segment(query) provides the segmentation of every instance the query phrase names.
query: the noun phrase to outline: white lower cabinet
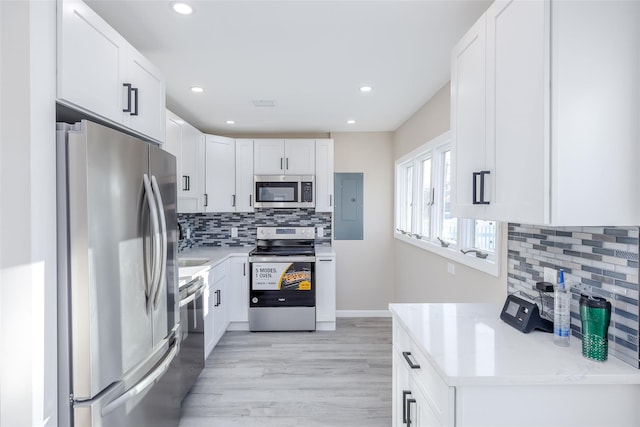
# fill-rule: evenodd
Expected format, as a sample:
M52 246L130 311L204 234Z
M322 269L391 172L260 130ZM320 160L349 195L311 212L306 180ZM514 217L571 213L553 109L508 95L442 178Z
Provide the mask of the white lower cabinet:
M426 385L420 377L420 370L423 366L411 360L412 354L403 354L394 347L393 354L393 425L395 427L409 426L432 427L453 426L454 424L442 419L431 392L425 390ZM446 389L445 395L449 394L450 390Z
M233 256L229 259L230 267L230 278L228 292L228 318L230 329L242 329L246 330L248 326L249 287L249 265L247 256Z
M331 330L335 330L336 314L336 258L335 254L327 254L325 255L316 255L315 273L316 293L316 321L317 329Z
M207 306L205 310L205 360L209 355L226 330L229 323L227 314L228 298L227 291L229 284L229 259L209 270L208 282L208 286L205 292Z

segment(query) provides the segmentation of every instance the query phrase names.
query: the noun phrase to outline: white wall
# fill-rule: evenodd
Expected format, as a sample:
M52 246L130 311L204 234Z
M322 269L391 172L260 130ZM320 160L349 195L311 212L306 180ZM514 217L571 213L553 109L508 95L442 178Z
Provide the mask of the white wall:
M394 278L395 289L394 302L491 302L502 303L507 294L506 274L507 260L506 253L507 241L505 224L502 235L502 254L501 273L499 277L495 277L457 263L452 262L455 267L455 276L446 272L449 260L416 247L394 239L393 246L395 277ZM447 131L450 127L450 85L448 83L398 129L393 133L394 153L394 160Z
M56 283L55 127L55 1L0 1L0 283L0 425L8 427L19 426L52 426L57 424L56 413L57 395Z
M334 140L334 168L336 173L363 172L364 200L364 240L334 240L334 247L337 257L336 274L337 310L386 310L393 297L394 278L393 259L393 235L392 231L393 217L393 149L391 133L375 132L377 133L335 133L331 135Z

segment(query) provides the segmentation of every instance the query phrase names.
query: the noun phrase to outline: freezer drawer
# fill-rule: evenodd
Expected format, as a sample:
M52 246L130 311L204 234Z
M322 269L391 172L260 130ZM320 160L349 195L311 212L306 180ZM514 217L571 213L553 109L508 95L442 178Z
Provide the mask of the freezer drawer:
M166 427L174 427L179 424L180 412L180 397L175 389L180 379L178 370L169 369L178 356L179 344L176 339L164 356L140 381L128 388L124 382L117 382L110 386L97 398L86 402L75 402L74 407L74 425L79 426L104 427L139 427L143 426Z

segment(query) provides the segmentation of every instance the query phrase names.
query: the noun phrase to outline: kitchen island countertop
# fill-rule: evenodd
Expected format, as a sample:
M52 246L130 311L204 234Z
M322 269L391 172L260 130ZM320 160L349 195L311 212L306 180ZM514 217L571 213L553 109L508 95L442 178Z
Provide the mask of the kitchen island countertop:
M501 306L490 304L457 303L453 304L390 304L389 308L398 324L418 346L446 384L450 386L501 385L560 385L583 384L640 385L640 371L610 355L606 362L590 361L581 355L581 340L571 336L570 347L561 347L554 344L552 334L535 330L528 334L524 334L503 322L500 318Z

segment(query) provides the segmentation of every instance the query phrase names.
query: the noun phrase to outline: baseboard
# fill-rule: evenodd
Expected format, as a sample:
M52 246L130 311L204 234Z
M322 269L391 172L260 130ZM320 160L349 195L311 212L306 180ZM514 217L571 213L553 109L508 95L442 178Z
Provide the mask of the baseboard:
M344 318L355 317L391 317L391 312L388 310L336 310L336 317L340 318L340 317Z

